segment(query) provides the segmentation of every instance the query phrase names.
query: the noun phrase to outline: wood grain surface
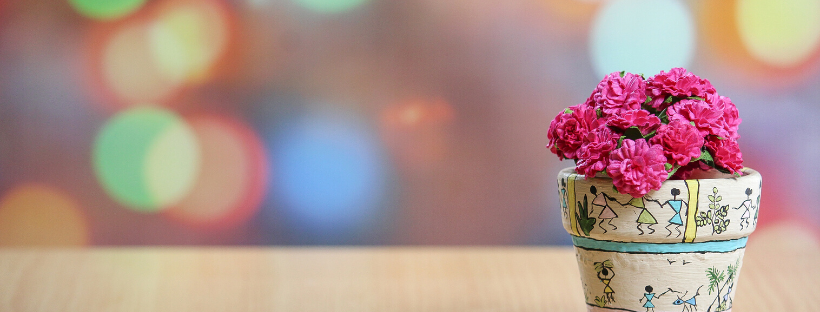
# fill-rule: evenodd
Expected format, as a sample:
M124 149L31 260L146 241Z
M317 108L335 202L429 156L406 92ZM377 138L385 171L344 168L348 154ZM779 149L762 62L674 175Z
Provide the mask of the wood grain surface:
M36 249L0 249L0 311L338 311L586 311L573 249L568 247L429 247L251 248L195 248L155 247L146 248ZM820 307L816 300L820 295L820 251L814 239L794 240L781 233L750 240L734 303L734 311L819 311Z

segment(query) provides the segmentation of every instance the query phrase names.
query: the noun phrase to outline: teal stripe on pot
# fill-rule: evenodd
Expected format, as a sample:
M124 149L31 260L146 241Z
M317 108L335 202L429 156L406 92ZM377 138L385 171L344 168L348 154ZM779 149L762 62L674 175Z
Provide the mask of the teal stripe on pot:
M573 243L576 247L593 250L629 253L644 253L663 254L686 253L725 252L730 252L746 247L747 237L743 237L738 239L689 243L652 243L630 242L603 241L594 239L576 236L572 236Z

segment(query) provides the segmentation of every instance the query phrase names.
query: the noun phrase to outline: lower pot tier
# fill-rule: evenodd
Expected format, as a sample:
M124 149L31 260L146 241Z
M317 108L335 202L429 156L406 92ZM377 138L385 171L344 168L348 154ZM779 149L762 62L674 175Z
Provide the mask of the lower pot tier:
M645 249L650 247L631 244L610 246L591 246L589 241L577 243L575 248L584 291L584 295L589 311L634 311L638 312L651 311L659 312L666 311L727 311L731 310L745 247L745 239L741 242L729 242L715 246L702 246L701 251L664 246L659 246L667 248L654 253Z

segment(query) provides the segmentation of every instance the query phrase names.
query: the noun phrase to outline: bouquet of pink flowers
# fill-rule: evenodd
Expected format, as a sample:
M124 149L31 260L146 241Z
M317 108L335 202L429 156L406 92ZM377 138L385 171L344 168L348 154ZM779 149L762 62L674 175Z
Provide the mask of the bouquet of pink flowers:
M740 175L743 161L738 144L738 127L741 121L736 107L728 97L720 96L709 81L688 72L683 68L674 68L649 78L625 72L613 72L603 79L585 102L568 108L557 115L550 125L548 134L549 142L548 148L561 159L575 159L577 173L590 177L603 173L611 177L617 190L635 197L641 197L650 191L659 189L666 179L686 179L695 169L706 170L715 169L725 173Z

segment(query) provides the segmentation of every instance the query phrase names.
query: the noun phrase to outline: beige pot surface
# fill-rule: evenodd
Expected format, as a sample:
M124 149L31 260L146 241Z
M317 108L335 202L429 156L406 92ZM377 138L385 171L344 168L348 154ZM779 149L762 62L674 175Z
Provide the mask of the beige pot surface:
M759 172L746 168L742 177L681 180L669 180L658 190L638 199L617 192L608 177L585 178L568 168L559 173L558 182L563 225L573 238L587 304L590 311L727 311L731 309L748 235L755 229L762 182Z

